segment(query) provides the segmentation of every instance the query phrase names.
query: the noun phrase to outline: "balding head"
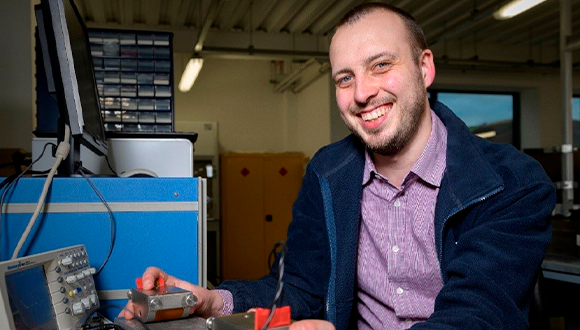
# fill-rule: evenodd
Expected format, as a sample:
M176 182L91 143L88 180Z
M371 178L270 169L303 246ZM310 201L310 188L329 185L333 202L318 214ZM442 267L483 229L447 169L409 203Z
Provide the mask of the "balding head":
M390 12L398 16L403 22L406 28L409 43L413 51L413 53L417 59L422 52L424 50L428 48L426 39L422 29L411 15L404 11L396 7L383 3L365 3L355 7L345 14L335 28L334 33L342 27L353 24L369 14L378 11L383 11Z

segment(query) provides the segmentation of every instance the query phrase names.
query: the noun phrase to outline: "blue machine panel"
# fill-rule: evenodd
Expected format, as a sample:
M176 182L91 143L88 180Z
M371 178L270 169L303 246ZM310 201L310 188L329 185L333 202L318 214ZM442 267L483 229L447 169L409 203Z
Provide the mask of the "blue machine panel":
M199 222L204 220L200 215L200 196L205 196L198 178L90 178L112 209L116 226L116 239L112 254L101 272L94 277L98 291L113 290L121 293L135 287L135 278L139 277L148 266L157 266L175 276L196 284L200 283L199 269L202 249ZM85 244L92 267L99 269L107 256L111 239L111 225L107 211L95 192L84 178L55 178L46 200L45 213L40 214L19 256L39 253L78 244ZM4 201L5 205L0 224L0 256L3 261L9 259L28 223L42 190L45 178L22 178L6 195ZM101 304L125 304L126 300L115 299ZM116 316L117 310L105 314L110 317Z

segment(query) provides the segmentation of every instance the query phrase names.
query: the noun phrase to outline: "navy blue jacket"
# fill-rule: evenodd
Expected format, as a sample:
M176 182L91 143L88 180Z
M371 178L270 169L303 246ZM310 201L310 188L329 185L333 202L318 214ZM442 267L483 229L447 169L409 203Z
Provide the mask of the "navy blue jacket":
M555 188L539 164L509 145L490 143L471 134L465 124L442 104L433 102L431 106L448 130L447 162L435 210L435 238L444 286L436 298L434 312L427 321L414 325L411 329L526 329L533 284L551 237L551 228L548 218L555 204ZM324 318L334 323L338 330L356 327L356 272L364 158L364 147L356 138L350 136L318 151L307 167L301 190L293 208L293 220L289 227L287 242L289 250L286 257L284 278L285 284L284 303L291 305L293 319ZM258 281L226 281L219 288L231 291L234 298L234 312L242 312L252 307L269 306L274 296L276 283L274 271Z

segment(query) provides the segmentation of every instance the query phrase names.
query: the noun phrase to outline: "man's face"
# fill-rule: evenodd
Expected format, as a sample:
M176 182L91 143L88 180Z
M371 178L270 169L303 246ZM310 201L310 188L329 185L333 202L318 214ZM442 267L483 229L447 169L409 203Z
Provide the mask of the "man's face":
M426 83L416 53L412 51L406 28L401 18L390 12L380 10L368 14L352 24L345 25L338 29L333 38L330 47L330 57L333 78L336 88L336 96L341 115L347 127L361 139L371 151L384 155L395 155L405 148L416 134L421 120L426 110Z

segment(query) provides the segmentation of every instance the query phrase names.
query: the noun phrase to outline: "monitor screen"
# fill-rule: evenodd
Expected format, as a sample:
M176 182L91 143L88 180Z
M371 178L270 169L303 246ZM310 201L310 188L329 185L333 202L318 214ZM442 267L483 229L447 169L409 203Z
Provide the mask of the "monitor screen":
M94 75L86 27L75 5L73 0L43 0L36 10L39 36L41 43L43 62L45 64L49 89L53 88L52 92L56 95L60 116L70 126L72 137L100 156L106 154L107 148L103 123Z
M13 321L16 329L21 330L35 330L39 329L48 330L57 330L58 328L55 314L45 276L43 266L37 266L30 268L17 271L6 275L5 279Z
M94 137L102 141L106 139L103 125L93 69L93 65L91 57L88 36L84 25L77 8L73 5L72 0L63 0L66 20L74 65L75 74L77 82L82 111L82 122L84 122L83 130L85 130Z

